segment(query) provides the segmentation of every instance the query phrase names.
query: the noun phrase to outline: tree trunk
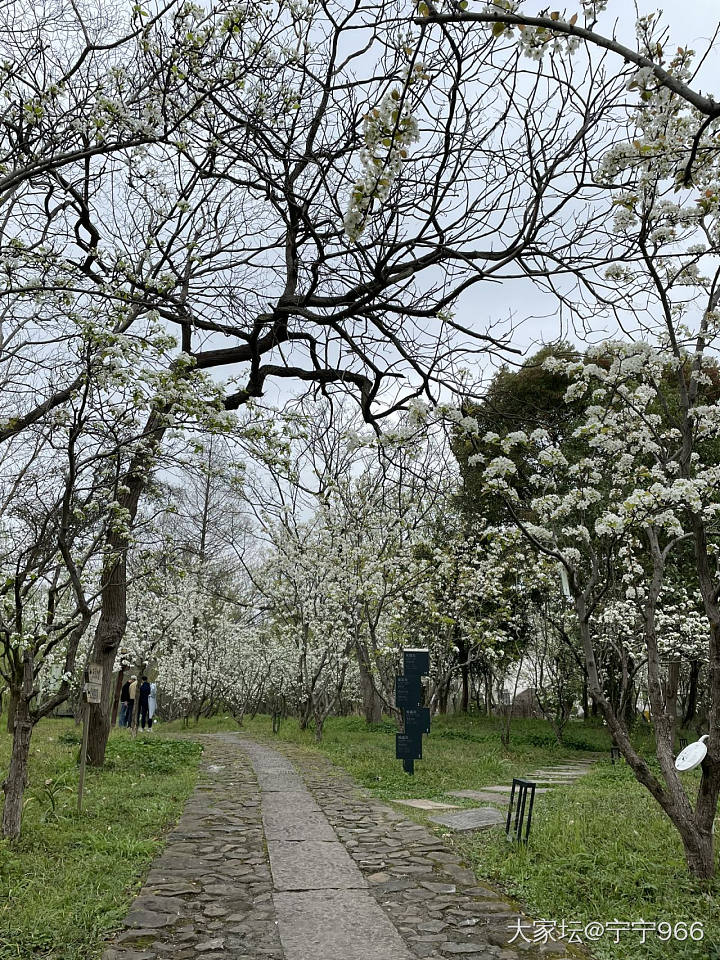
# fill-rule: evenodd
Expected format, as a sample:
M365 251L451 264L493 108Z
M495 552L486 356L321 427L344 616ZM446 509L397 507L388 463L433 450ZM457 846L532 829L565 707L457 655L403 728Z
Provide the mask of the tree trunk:
M7 717L7 732L12 734L14 731L15 719L19 696L17 691L12 688L9 690Z
M23 656L23 686L21 691L16 694L12 750L7 777L3 785L5 797L2 821L2 836L11 839L16 839L20 836L24 793L28 780L28 761L33 725L30 713L30 701L33 689L33 665L30 653L26 650Z
M126 578L127 554L139 502L147 484L155 454L167 427L164 410L153 409L147 419L139 447L122 479L127 492L117 497L120 507L127 511L124 524L111 526L107 534L106 549L101 577L101 610L94 638L91 660L103 666L101 703L90 705L88 749L88 761L91 766L102 767L112 723L113 691L113 673L116 654L124 637L127 623L126 594L127 589Z
M117 649L124 633L126 617L121 628L119 619L113 624L102 624L102 615L97 627L92 657L93 662L101 664L103 671L102 678L101 703L89 705L88 764L98 767L103 765L107 743L112 725L111 721L114 696L113 669ZM112 637L118 637L116 646L112 641Z
M2 836L15 840L20 834L24 792L27 785L27 770L32 728L32 724L29 718L26 704L20 703L18 707L15 725L10 763L7 778L3 786L5 797L2 824Z
M438 713L441 715L447 715L447 709L450 685L450 680L449 678L441 683L438 692Z
M95 632L91 660L102 665L102 686L100 703L89 705L88 763L92 766L99 767L103 765L108 738L110 733L115 684L114 679L114 669L116 653L124 637L127 623L126 590L127 542L111 530L107 542L112 545L112 552L104 557L101 581L101 611Z
M501 731L501 743L504 749L508 749L510 742L511 725L516 699L519 682L524 660L524 653L520 658L513 689L512 699L509 705L505 704L505 711Z
M664 709L663 696L658 676L657 648L651 629L653 624L646 607L646 642L648 646L648 687L653 716L658 758L665 782L661 783L631 742L627 730L604 695L599 678L589 626L587 609L581 597L575 597L588 670L589 689L594 701L599 705L607 722L610 734L635 774L636 779L650 792L673 824L681 837L689 870L699 879L706 880L714 875L714 859L712 829L720 786L720 768L709 755L703 763L703 774L694 812L674 767L672 736L674 725L671 718Z
M311 719L313 711L312 697L305 700L300 702L298 708L298 719L299 729L303 730L307 729Z
M682 722L683 727L688 726L696 716L697 710L698 693L700 669L700 661L696 660L691 662L690 669L688 698L686 708Z
M122 664L118 672L115 687L115 691L113 699L113 704L111 714L111 728L115 726L117 722L117 716L119 707L125 669L126 665Z
M485 706L486 716L489 717L492 715L493 706L492 691L492 674L489 670L485 676L484 680L485 684Z
M669 737L671 748L674 743L675 731L677 721L677 702L680 671L680 660L674 660L669 663L667 680L664 686L665 704L665 708L669 723Z
M368 724L382 722L383 702L377 692L372 672L372 668L368 651L366 645L358 641L355 646L359 671L360 689L365 719Z
M715 862L713 836L711 831L700 831L688 825L686 829L680 829L687 864L691 873L700 880L710 880L714 875Z

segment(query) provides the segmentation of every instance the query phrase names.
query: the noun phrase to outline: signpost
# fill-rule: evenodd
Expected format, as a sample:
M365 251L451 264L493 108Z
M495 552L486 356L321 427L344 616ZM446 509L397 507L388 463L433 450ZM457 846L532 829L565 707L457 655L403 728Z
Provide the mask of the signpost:
M416 759L422 759L422 743L421 734L413 732L411 733L396 733L396 759L406 760L411 762Z
M90 704L101 702L102 686L103 668L101 664L89 663L87 670L87 677L85 685L86 698L86 702Z
M78 812L81 812L84 786L89 727L89 705L101 703L103 668L101 664L92 663L86 668L82 696L84 705L83 732L80 761L78 792Z
M429 674L429 651L425 649L406 649L404 652L404 671L406 675L416 676L419 680L420 676Z
M426 707L419 706L414 708L406 708L404 712L405 729L419 730L421 733L430 734L430 710Z
M422 733L430 733L430 709L421 705L422 689L421 676L429 674L429 651L422 649L409 649L404 651L404 674L396 676L396 705L403 713L404 732L396 734L396 759L403 760L403 769L410 774L414 774L414 761L422 758Z
M418 707L421 693L421 681L419 676L408 676L398 675L396 678L395 691L396 689L396 707L403 709Z

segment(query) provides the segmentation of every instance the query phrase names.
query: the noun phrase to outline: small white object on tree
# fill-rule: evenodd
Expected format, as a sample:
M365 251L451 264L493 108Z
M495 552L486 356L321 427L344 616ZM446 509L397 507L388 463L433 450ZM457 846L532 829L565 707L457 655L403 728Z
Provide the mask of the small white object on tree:
M685 747L677 757L675 761L675 767L678 771L685 772L694 769L702 763L707 753L707 746L705 742L709 735L703 735L699 740Z

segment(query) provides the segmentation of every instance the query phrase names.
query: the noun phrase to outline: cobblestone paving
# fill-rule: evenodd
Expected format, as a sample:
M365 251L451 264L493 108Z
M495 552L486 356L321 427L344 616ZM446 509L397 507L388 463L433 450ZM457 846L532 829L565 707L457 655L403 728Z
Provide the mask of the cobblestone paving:
M349 941L365 942L368 926L379 931L365 960L419 958L423 960L513 960L571 956L560 944L509 943L517 926L518 910L492 888L479 884L454 851L429 830L375 799L329 761L285 744L259 745L232 733L202 737L205 748L201 781L129 912L125 928L108 946L102 960L341 960L360 955ZM309 811L309 830L290 841L283 834L286 813L291 822L301 808ZM318 877L317 866L325 859L342 867L338 889L327 889L327 877ZM324 935L312 942L311 931L335 923L334 942L324 947ZM308 871L297 870L300 847L308 852Z
M171 832L165 849L152 866L145 883L126 917L126 927L103 954L103 960L274 960L285 960L278 934L272 894L272 880L264 842L258 786L249 760L232 737L203 736L204 750L200 780L176 828Z

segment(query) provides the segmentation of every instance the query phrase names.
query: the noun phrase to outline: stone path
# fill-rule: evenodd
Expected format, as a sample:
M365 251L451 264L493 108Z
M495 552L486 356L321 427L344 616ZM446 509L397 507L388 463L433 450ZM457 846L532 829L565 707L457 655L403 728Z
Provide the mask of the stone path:
M241 746L253 764L262 796L262 815L274 886L273 898L281 942L288 960L366 960L370 956L382 960L413 960L404 942L368 890L369 885L359 868L337 836L314 798L289 760L274 750L246 741Z
M497 784L483 787L479 790L463 790L451 792L450 796L478 801L486 805L429 817L429 821L459 832L487 829L506 823L507 811L512 788L510 784ZM536 783L536 801L543 794L560 785L565 786L573 783L587 772L594 760L579 760L571 764L559 765L553 768L532 771L524 778ZM418 801L399 801L415 805Z
M529 944L519 939L510 946L520 917L517 908L492 889L478 883L456 853L430 831L362 791L349 776L322 758L282 744L282 752L231 733L205 736L201 781L129 912L124 928L107 947L102 960L416 960L514 960L569 955L561 944Z

